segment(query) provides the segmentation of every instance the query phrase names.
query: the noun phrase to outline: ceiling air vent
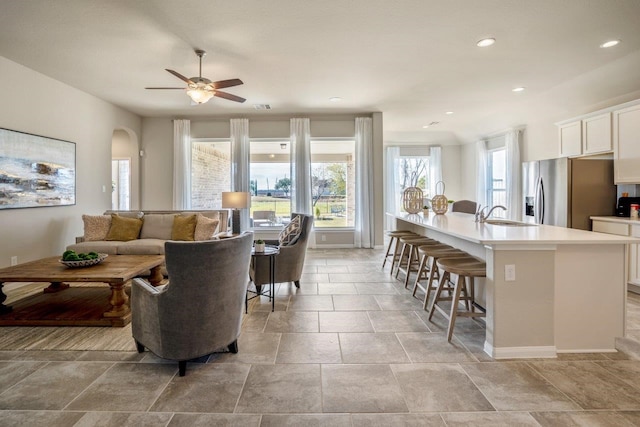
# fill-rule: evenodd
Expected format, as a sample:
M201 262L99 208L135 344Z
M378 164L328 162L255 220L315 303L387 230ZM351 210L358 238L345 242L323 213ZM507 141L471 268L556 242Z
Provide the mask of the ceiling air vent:
M259 110L270 110L271 108L272 107L268 104L254 104L254 109Z

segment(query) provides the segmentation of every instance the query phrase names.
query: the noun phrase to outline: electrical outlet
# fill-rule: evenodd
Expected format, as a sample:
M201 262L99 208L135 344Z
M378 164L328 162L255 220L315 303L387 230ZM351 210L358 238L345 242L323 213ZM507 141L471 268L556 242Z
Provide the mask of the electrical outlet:
M17 265L18 263L18 257L16 256L12 256L10 260L10 265L13 266Z
M510 265L505 265L505 281L509 282L511 281L515 281L516 279L516 266L512 264Z
M321 235L321 241L324 242L326 241L326 235L322 234L324 235Z

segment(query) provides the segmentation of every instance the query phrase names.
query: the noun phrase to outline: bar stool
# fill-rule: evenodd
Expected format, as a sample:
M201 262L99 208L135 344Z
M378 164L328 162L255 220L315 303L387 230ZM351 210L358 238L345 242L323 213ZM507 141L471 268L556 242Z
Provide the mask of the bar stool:
M471 257L468 253L447 245L440 247L435 245L431 246L421 246L417 249L421 260L413 290L413 296L415 296L417 289L421 289L424 293L423 309L427 309L428 301L431 291L437 290L436 279L439 284L440 276L436 261L441 258L460 258ZM427 285L420 283L422 279L425 279Z
M396 230L392 231L389 231L386 233L389 238L389 242L385 256L383 260L382 268L384 268L387 262L387 258L392 257L391 271L390 274L392 274L396 262L399 256L399 238L407 236L418 236L414 232L406 230Z
M486 317L485 311L475 311L476 307L474 299L474 278L479 277L486 277L486 262L470 256L463 258L441 258L436 261L437 266L442 275L441 275L435 297L429 313L429 321L436 310L449 320L448 329L448 341L450 342L452 337L456 319L458 316L467 317ZM442 297L441 295L446 283L450 280L450 275L456 275L452 297ZM440 301L451 301L450 314L437 304ZM468 301L467 311L460 311L458 302L462 300ZM461 297L463 287L466 292L465 296Z
M402 271L405 275L404 285L406 289L409 281L410 273L413 271L417 271L419 262L417 248L422 245L432 245L441 244L438 241L424 236L419 236L417 237L401 237L400 240L403 246L398 261L395 277L398 278L399 271Z

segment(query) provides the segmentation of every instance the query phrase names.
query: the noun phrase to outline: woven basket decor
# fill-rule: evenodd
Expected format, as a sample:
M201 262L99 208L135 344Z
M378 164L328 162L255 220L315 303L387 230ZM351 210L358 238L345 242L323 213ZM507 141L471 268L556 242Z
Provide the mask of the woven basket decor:
M435 214L440 215L445 214L448 209L448 200L444 193L445 189L445 185L443 181L438 181L435 186L436 190L436 194L431 200L432 208ZM440 183L442 186L442 191L441 193L438 191Z
M417 187L409 187L404 190L403 195L403 207L405 211L411 214L419 213L422 209L423 203L423 193L421 189Z

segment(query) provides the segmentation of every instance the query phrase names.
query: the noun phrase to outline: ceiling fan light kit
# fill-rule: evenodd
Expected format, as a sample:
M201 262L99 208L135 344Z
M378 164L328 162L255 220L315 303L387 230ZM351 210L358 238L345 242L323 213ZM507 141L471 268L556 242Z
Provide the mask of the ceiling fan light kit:
M229 100L242 103L246 101L244 98L224 92L218 90L218 89L241 85L244 83L239 79L232 79L213 82L211 80L202 77L202 59L206 54L205 50L196 49L195 52L199 59L199 73L198 77L188 78L181 74L171 69L164 69L188 84L186 88L172 87L148 87L145 89L186 89L186 93L195 103L200 104L206 103L214 96L223 98Z

